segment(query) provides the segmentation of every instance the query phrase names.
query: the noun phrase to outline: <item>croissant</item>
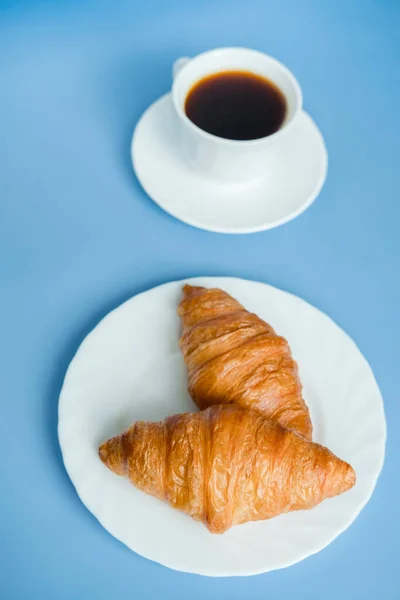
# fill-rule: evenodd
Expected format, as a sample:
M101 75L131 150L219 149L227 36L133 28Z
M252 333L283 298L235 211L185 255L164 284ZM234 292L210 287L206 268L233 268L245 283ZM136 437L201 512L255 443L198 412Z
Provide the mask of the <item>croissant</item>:
M210 289L185 285L178 313L182 319L183 329L180 345L188 369L189 393L201 410L213 404L235 404L254 409L285 427L293 429L308 439L312 438L312 426L308 409L302 397L302 389L297 366L291 355L290 347L286 339L277 335L271 326L247 310L229 294L219 289Z
M355 484L355 474L351 466L338 458L325 447L309 441L296 433L266 419L256 412L247 410L235 405L214 405L202 412L177 415L158 423L138 421L121 435L110 439L99 447L100 459L116 474L128 476L131 482L141 490L167 502L173 507L204 523L212 533L223 533L234 525L254 520L267 519L288 511L310 509L325 499L349 490Z

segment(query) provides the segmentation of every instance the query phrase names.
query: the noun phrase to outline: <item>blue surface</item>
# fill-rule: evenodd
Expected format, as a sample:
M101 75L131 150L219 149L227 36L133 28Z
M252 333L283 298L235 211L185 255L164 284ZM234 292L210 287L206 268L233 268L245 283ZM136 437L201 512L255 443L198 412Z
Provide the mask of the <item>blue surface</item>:
M142 599L311 599L398 598L398 511L400 450L398 380L400 217L398 161L400 130L399 42L400 2L379 0L337 1L160 1L131 2L98 2L0 2L0 366L1 387L0 442L0 597L5 600L37 598L54 600L127 598ZM81 340L103 315L133 294L169 280L202 274L239 276L265 281L302 296L332 316L355 340L372 365L384 397L389 432L386 463L374 495L354 524L324 551L288 569L250 578L210 579L173 572L137 556L107 534L78 499L62 465L56 432L58 395L65 370ZM199 231L170 218L146 197L132 173L129 155L131 132L143 110L169 88L171 63L177 57L224 45L247 45L277 56L295 72L304 89L305 107L316 120L325 136L330 160L328 180L317 202L297 220L269 232L245 236L226 236Z

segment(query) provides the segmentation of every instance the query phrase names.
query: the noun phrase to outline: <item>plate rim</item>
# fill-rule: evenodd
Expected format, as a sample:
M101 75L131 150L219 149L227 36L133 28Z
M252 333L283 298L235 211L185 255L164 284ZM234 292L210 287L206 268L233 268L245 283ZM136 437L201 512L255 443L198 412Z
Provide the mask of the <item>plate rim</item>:
M223 276L209 276L205 275L169 281L149 288L130 297L103 316L82 340L68 366L63 381L58 401L58 413L57 433L64 467L80 500L107 532L116 540L138 555L154 563L178 572L194 574L209 577L245 577L280 570L294 565L318 553L328 546L345 531L350 527L370 500L380 477L385 460L387 437L387 424L382 394L371 366L354 340L334 319L311 303L299 296L268 283L241 277ZM330 536L322 546L312 551L305 552L298 558L289 561L282 565L264 568L247 569L246 572L231 573L220 569L218 573L197 571L192 569L173 566L167 562L161 562L142 552L135 549L124 539L115 536L105 524L90 502L84 501L81 494L70 473L63 448L61 428L61 406L66 384L74 363L89 337L115 312L138 297L142 296L164 287L172 287L179 284L189 283L194 285L206 279L210 280L237 281L265 286L279 292L292 297L315 310L332 323L342 333L358 352L369 369L379 396L379 407L382 419L382 438L379 443L379 461L374 481L368 493L357 506L354 512L347 521Z
M307 111L301 109L300 114L308 119L313 127L319 139L323 158L323 164L320 175L313 192L299 207L285 216L262 224L251 227L210 226L201 223L201 220L185 215L183 215L171 208L168 203L159 198L158 199L150 192L149 187L145 182L138 167L137 150L137 144L138 134L148 113L157 105L171 97L171 92L167 92L152 103L143 113L139 119L134 129L130 149L131 160L134 172L142 188L148 197L165 212L174 218L195 228L215 233L235 235L242 235L260 232L270 230L283 225L295 219L308 209L317 199L323 187L327 177L328 171L328 154L325 142L320 129Z

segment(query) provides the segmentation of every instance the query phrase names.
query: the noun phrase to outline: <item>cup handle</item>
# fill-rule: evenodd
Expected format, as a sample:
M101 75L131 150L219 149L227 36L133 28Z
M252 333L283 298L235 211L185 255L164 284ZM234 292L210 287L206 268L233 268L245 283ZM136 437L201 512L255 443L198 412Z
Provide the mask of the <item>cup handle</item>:
M183 67L190 61L190 57L180 57L173 63L172 72L172 77L174 81L175 79Z

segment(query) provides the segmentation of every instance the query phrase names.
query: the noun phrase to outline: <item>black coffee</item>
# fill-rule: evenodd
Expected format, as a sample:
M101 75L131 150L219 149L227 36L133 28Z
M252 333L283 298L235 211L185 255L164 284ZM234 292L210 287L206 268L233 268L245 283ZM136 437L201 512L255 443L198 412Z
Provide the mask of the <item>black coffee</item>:
M185 113L192 122L205 131L218 137L236 140L250 140L266 137L276 132L282 125L286 112L286 100L283 94L277 86L266 78L246 71L228 71L213 74L202 79L194 85L188 94L185 104Z

